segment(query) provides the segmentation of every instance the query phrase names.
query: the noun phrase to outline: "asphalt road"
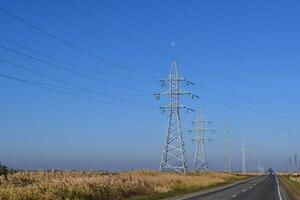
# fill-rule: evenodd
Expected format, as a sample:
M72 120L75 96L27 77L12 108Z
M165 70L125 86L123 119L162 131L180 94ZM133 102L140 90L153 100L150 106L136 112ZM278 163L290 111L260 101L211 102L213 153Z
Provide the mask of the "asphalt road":
M264 175L266 176L261 176L239 184L233 186L228 188L215 191L198 195L193 197L183 198L181 199L188 200L225 200L229 199L234 200L284 200L281 195L279 189L275 175Z

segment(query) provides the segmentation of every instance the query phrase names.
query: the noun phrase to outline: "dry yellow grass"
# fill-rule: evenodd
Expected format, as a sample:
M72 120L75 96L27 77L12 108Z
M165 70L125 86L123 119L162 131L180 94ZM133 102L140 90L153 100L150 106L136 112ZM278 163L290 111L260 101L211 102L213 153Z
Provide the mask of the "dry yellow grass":
M126 199L135 196L166 193L178 190L183 190L193 188L204 188L215 185L226 183L245 178L246 176L237 174L215 173L208 173L204 174L196 173L184 176L172 173L161 173L154 171L135 171L114 173L94 172L79 172L67 171L45 172L46 171L30 172L23 171L9 175L6 181L2 176L0 179L0 199L3 200L85 200L115 200Z

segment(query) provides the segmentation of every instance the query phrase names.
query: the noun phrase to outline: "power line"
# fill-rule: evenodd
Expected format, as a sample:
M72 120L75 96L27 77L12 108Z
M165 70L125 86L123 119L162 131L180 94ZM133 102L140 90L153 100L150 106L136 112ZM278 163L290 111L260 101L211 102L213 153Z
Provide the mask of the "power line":
M299 119L298 118L294 118L285 116L272 113L250 108L237 105L238 104L233 105L221 102L216 101L215 99L205 98L201 97L202 101L204 99L205 101L205 99L209 101L209 102L213 102L219 105L223 105L223 106L236 109L249 111L254 113L263 115L267 116L271 116L271 117L283 119L284 118L286 119L299 121Z
M147 80L138 79L130 77L126 77L114 74L105 73L101 71L96 70L92 68L76 64L76 63L71 62L64 59L53 56L31 48L22 44L10 40L1 36L0 35L0 39L8 43L22 48L33 53L49 58L56 61L64 63L68 65L77 67L84 70L102 75L107 76L114 77L127 80L140 81L145 81ZM152 80L151 78L150 80Z
M2 8L0 8L0 11L26 24L39 31L44 33L53 38L70 46L82 51L82 49L85 53L89 53L89 55L96 56L98 55L93 54L90 52L77 46L72 43L65 40L51 33L40 27L33 24L28 21L23 19L24 18L19 17L12 13ZM266 102L262 101L247 97L242 97L240 96L239 98L252 101L261 103L266 104L270 104L270 102ZM87 12L82 10L82 9L75 6L77 8L75 9L81 10L81 12L87 13ZM217 91L214 89L205 87L203 88L209 89L213 91ZM228 95L232 95L232 93L227 93ZM112 64L111 62L107 60L109 62L105 62ZM118 65L120 64L114 63L114 65ZM223 92L221 93L226 94L226 92ZM71 64L73 65L75 64L73 63ZM68 63L70 64L72 63ZM85 69L87 69L86 67ZM218 92L220 92L219 90ZM235 96L237 96L236 94Z
M200 87L201 89L205 89L213 92L219 95L220 94L221 94L233 97L231 96L233 96L240 99L245 100L252 102L254 102L266 105L273 105L279 107L290 109L291 111L295 111L295 109L299 109L300 108L290 107L292 106L282 105L274 104L274 103L261 100L256 99L251 97L240 95L239 95L235 93L222 90L217 90L217 89L197 84L196 86Z
M55 89L53 88L61 88L66 89L66 87L55 85L44 83L22 79L18 78L13 76L7 75L0 73L0 76L4 78L20 82L37 87L48 90L54 91L54 92L70 96L85 100L86 100L98 103L104 104L117 106L128 107L128 105L112 103L110 102L102 101L90 98L77 95L63 91ZM68 89L70 89L69 87Z
M130 35L130 34L122 32L118 30L109 24L105 23L105 25L102 23L101 25L105 28L109 30L109 31L122 37L125 39L134 43L142 49L145 50L151 50L151 52L156 54L156 55L161 57L165 59L167 57L168 59L171 58L169 55L166 56L156 52L156 47L154 51L153 48L154 46L148 43L147 44L138 40ZM76 5L70 1L66 0L67 1L64 1L68 6L84 15L89 17L90 20L92 17L97 24L98 26L98 19L94 13L88 11L77 5ZM177 60L178 62L178 59Z
M99 81L106 84L112 85L116 87L120 87L122 88L134 90L138 91L142 91L148 93L152 93L152 92L147 90L129 87L119 84L108 81L101 79L85 74L69 69L52 63L23 53L7 47L2 45L0 45L0 48L2 48L6 50L17 54L23 56L37 61L51 66L68 72L71 73L87 78L92 80ZM249 110L253 112L258 113L258 112L264 115L270 116L278 118L282 118L282 116L277 114L270 113L268 112L258 111L254 109L246 108ZM234 107L240 107L236 105L235 105ZM222 103L225 105L227 104ZM294 119L297 120L299 119ZM227 105L228 107L228 104Z
M98 20L94 14L83 9L77 5L76 6L73 2L67 0L63 1L66 5L75 10L86 16L89 16L90 20L92 17L95 21L95 23L97 19ZM105 28L108 29L112 32L120 36L137 44L143 46L140 42L134 39L129 35L122 32L118 31L113 27L105 23L105 25L102 22L102 26L105 26Z
M77 84L71 83L46 74L40 72L24 66L8 61L4 59L0 58L0 61L22 69L46 78L60 82L71 86L79 89L82 91L99 95L110 98L116 100L122 101L134 104L136 104L144 106L149 106L145 104L142 104L129 100L118 97L112 96L111 94L105 93L100 91L87 88L81 86Z
M86 50L79 47L70 42L67 41L49 32L34 24L27 21L20 17L19 17L12 13L2 8L0 8L0 12L1 11L10 16L28 25L37 30L46 34L51 37L75 48L80 50L84 50L85 54L87 50ZM225 94L229 95L233 95L239 97L239 98L247 100L264 104L268 105L271 103L255 99L248 97L243 96L239 96L235 94L222 91L218 91L214 89L205 87L203 88L209 89L216 92ZM82 13L86 14L84 15L89 15L94 17L94 15L89 12L86 11L78 6L77 6L73 4L68 1L65 2L69 5L69 6L74 8ZM124 35L123 33L118 32L118 34L131 40L135 42L139 42L135 40L134 40L130 37L128 35ZM115 32L117 31L111 27L108 28L113 30ZM294 110L294 108L291 108L290 106L290 108ZM95 56L97 55L93 55L91 56ZM285 106L283 107L288 107L286 106ZM149 76L148 74L147 77Z
M152 92L147 90L135 88L130 87L120 84L119 84L102 79L79 72L62 66L54 64L45 60L37 58L13 49L7 47L2 45L0 45L0 49L1 48L14 53L22 56L39 62L55 68L58 69L74 74L88 79L101 82L105 84L111 85L113 86L131 90L142 91L148 93L152 93Z
M42 28L20 17L5 9L1 8L0 7L0 12L1 12L23 23L40 32L64 44L75 49L84 53L87 55L91 56L104 63L106 63L129 72L133 73L147 77L152 77L148 74L143 73L120 64L102 57L83 48L78 46L71 42L64 39L63 38L51 33L45 29ZM154 78L156 77L151 76Z
M262 124L253 122L245 121L247 120L234 119L234 121L239 121L237 122L245 124L255 127L268 127L268 128L270 127L265 124ZM280 129L286 132L293 132L300 133L300 130L292 129L285 128L272 125L273 128ZM221 118L225 118L225 119L229 116L214 115L215 116Z

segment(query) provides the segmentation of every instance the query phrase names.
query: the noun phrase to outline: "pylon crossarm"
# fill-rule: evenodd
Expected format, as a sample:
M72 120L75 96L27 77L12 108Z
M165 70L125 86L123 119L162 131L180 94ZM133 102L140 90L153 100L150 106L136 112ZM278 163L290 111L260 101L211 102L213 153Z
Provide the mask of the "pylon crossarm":
M171 105L166 105L168 106L161 106L158 108L162 109L166 109L164 110L169 109L176 109L174 108L179 109L187 109L194 110L185 106L175 106L175 107Z
M190 95L193 93L185 90L179 89L177 89L179 90L175 92L179 95Z
M198 98L200 97L190 92L186 91L176 91L178 92L171 91L173 92L168 91L164 91L159 93L154 93L155 96L161 96L165 95L168 96L176 94L177 95L190 95L194 98Z
M154 94L155 96L159 96L170 95L170 92L168 91L161 91L163 92L155 93Z
M169 77L165 79L161 79L159 80L162 84L166 84L166 83L171 81L172 80L188 82L189 84L194 85L194 83L188 80L183 77L176 77L172 76L174 77Z

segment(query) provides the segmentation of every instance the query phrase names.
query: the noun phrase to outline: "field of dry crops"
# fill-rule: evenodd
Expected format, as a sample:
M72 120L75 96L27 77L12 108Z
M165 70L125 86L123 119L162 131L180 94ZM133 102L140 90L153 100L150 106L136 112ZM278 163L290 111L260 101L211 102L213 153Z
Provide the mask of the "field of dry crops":
M115 200L128 199L137 196L159 194L169 194L175 191L187 192L232 182L238 180L245 178L246 176L236 174L216 173L209 173L203 174L197 173L184 176L172 173L159 173L155 171L135 171L114 173L100 172L89 172L59 171L47 172L43 171L33 172L20 171L9 175L6 181L4 177L0 177L0 199L3 200L85 200Z

